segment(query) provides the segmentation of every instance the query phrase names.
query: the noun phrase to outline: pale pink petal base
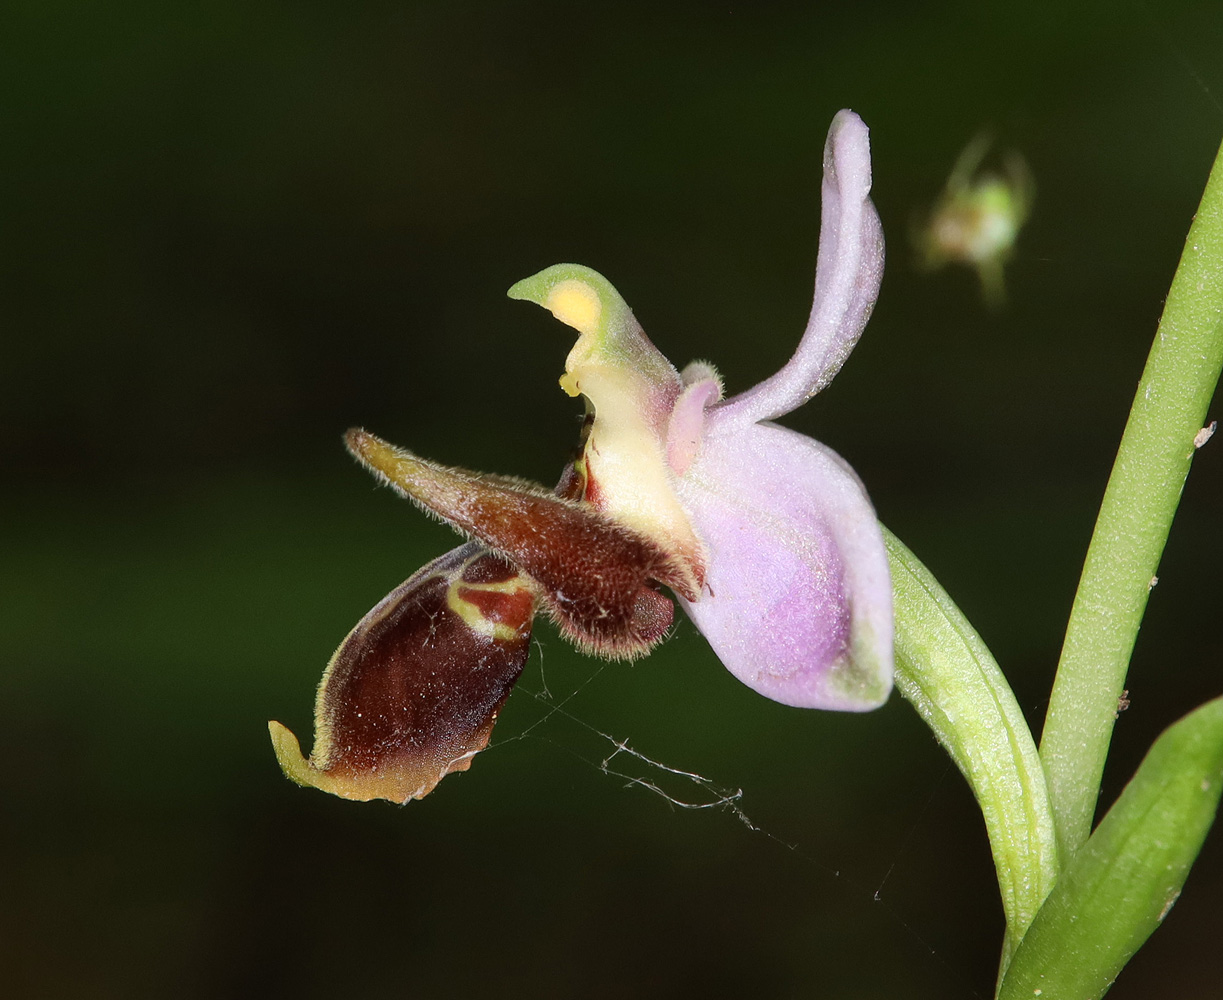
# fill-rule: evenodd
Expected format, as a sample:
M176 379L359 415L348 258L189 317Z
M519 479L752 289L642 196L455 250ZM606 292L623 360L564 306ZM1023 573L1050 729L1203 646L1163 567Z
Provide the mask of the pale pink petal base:
M840 710L868 710L883 704L891 690L893 672L891 587L886 551L873 508L859 480L845 462L829 448L798 433L768 423L744 427L735 421L713 421L699 455L680 482L680 495L710 553L707 586L699 601L682 604L727 668L749 687L776 701L792 706Z

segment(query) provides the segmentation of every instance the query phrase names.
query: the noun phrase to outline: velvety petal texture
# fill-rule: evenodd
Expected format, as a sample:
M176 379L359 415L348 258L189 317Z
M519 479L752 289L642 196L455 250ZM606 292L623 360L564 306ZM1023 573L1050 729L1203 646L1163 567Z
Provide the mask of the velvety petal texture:
M632 658L645 653L664 636L672 621L673 605L656 587L660 582L695 597L680 562L650 540L585 504L561 497L539 485L506 477L484 475L432 463L358 428L348 432L346 441L352 453L396 490L503 555L534 582L541 603L567 637L585 650L614 658Z
M282 770L294 781L355 800L386 799L400 803L427 795L446 774L467 769L473 756L487 745L495 718L527 660L535 605L534 588L513 566L477 542L467 543L425 566L375 606L348 635L332 657L318 689L315 716L315 746L310 760L304 760L296 737L278 721L268 725Z
M751 688L775 701L798 707L861 711L884 703L892 687L892 626L890 574L881 532L863 486L847 464L827 447L798 433L770 424L756 424L744 429L707 435L698 456L680 482L680 495L709 551L709 573L700 600L682 604L728 670Z

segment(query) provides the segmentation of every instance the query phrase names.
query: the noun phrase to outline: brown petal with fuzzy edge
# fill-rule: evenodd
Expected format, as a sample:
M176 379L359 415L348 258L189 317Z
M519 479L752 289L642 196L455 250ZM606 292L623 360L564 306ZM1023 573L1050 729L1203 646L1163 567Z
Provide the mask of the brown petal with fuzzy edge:
M345 435L350 452L403 495L502 554L539 585L539 599L564 635L585 651L613 658L631 658L643 654L664 637L674 617L672 602L658 591L657 583L666 584L694 601L698 594L685 582L690 574L651 541L580 502L560 497L535 484L505 477L483 475L431 463L357 428Z
M425 796L448 773L468 769L474 754L486 747L495 719L527 661L536 600L534 584L506 561L477 542L468 542L427 565L384 598L348 635L329 662L318 691L315 716L315 746L310 760L303 759L296 736L277 721L268 725L279 761L288 778L356 801L380 798L402 803Z

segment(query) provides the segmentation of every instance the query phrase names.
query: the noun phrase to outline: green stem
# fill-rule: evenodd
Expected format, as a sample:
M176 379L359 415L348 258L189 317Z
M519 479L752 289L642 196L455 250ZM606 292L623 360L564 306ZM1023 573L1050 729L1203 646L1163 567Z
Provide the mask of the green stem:
M1178 721L1156 740L1137 772L1086 843L1067 864L1016 953L1000 985L998 1000L1095 1000L1103 995L1131 957L1161 923L1176 900L1214 820L1223 784L1223 698L1215 699Z
M882 529L890 558L895 608L896 685L904 697L913 704L967 779L981 808L993 855L1008 928L1002 963L1003 969L1052 887L1058 870L1052 815L1048 807L1044 777L1033 738L1010 687L984 642L927 569L887 528Z
M1115 717L1135 639L1170 527L1223 362L1223 153L1220 149L1190 231L1130 413L1098 518L1073 606L1049 706L1040 751L1064 864L1089 836Z

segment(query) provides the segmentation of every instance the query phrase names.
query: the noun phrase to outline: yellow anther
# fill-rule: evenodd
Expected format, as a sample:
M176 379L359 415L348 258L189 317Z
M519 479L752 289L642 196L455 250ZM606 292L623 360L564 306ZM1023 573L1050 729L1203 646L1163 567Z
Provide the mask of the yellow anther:
M601 319L602 307L598 294L589 284L576 279L569 279L557 283L550 291L544 305L559 320L585 334L593 333Z

